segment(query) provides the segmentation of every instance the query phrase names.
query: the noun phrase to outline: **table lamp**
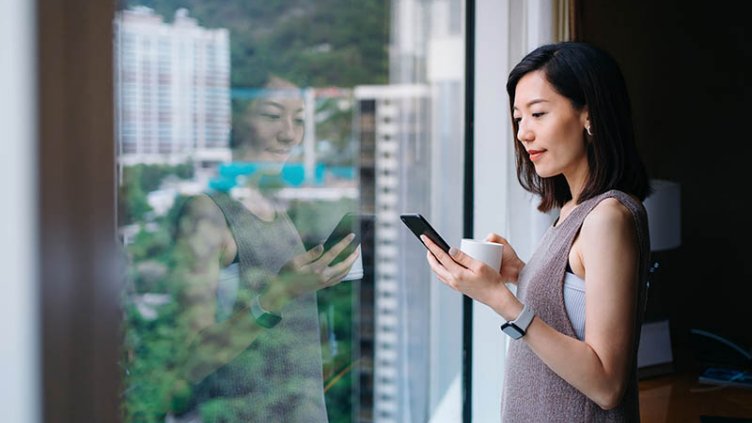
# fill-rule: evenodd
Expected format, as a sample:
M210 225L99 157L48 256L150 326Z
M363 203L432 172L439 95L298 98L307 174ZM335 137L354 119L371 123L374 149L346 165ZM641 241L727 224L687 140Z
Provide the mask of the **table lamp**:
M655 253L675 249L681 245L681 198L680 185L675 182L659 179L650 180L654 191L645 199L644 204L647 212L651 247L651 264L647 294L648 303L645 319L641 331L640 343L638 351L638 372L642 378L667 373L673 371L673 356L670 335L669 319L651 308L651 292L655 295L656 286L655 275L660 266Z

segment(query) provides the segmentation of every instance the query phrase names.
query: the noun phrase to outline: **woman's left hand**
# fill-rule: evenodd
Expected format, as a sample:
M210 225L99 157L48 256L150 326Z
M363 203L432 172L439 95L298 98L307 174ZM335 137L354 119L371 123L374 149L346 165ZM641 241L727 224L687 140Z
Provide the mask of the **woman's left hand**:
M450 254L446 253L426 236L421 236L421 239L428 249L427 260L432 270L441 281L453 289L489 306L505 318L514 318L522 308L521 304L508 289L503 281L499 272L482 262L474 259L456 248L450 249Z

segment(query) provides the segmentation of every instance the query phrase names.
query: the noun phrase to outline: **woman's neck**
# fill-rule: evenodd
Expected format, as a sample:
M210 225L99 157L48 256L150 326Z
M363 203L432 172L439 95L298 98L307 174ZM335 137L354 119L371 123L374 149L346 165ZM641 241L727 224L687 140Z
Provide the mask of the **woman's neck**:
M244 207L261 220L269 222L275 220L277 213L277 208L273 201L262 194L258 187L251 185L244 187L247 189L246 194L241 200Z
M584 166L579 166L572 171L564 174L567 183L572 197L572 203L575 205L579 203L580 196L586 185L589 175L589 169L586 163Z

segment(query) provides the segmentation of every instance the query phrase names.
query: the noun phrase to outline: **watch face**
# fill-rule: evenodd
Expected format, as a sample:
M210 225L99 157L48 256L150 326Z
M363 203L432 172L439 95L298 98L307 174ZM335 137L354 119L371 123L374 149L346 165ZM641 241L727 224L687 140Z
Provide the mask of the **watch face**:
M264 313L257 318L256 317L256 322L261 326L265 328L271 328L277 325L281 321L281 317L274 314L268 313Z
M525 332L523 331L513 323L505 323L505 324L501 326L501 330L512 338L514 339L518 339L525 335Z

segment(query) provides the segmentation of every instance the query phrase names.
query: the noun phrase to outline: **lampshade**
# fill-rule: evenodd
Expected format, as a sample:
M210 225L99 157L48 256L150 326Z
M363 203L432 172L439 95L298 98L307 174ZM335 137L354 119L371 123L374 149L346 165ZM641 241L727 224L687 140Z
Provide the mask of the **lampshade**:
M654 179L651 182L653 186L653 193L645 199L644 204L647 211L650 235L651 251L669 250L678 247L681 243L681 203L680 186L678 183L666 180Z

